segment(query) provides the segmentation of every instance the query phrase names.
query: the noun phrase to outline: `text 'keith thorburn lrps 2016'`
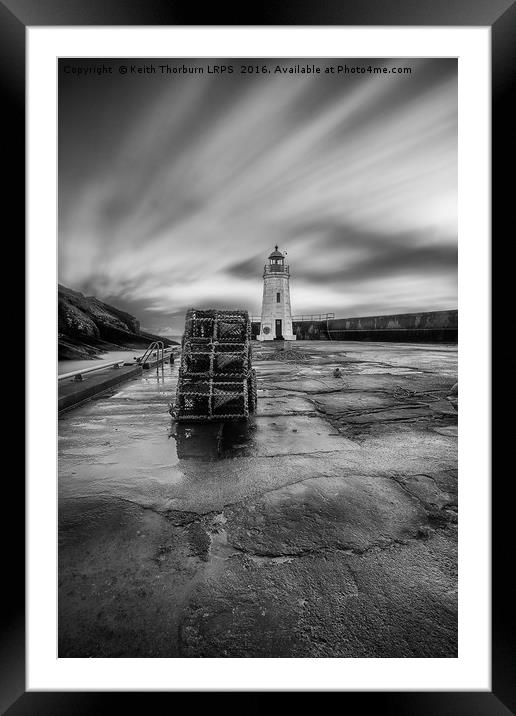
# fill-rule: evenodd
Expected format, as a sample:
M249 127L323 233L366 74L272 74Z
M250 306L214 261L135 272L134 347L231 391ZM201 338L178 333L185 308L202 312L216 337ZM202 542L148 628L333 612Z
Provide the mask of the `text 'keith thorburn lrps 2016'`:
M185 328L182 344L182 354L173 416L179 421L204 421L246 418L256 410L257 397L255 372L252 368L251 351L251 322L247 311L205 310L189 309L186 315Z

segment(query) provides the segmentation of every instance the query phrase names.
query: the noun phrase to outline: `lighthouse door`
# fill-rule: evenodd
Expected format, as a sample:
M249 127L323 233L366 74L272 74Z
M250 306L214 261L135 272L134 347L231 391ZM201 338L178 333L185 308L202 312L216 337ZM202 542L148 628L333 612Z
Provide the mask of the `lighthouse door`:
M276 319L275 324L275 335L277 339L283 338L282 337L282 320L280 319Z

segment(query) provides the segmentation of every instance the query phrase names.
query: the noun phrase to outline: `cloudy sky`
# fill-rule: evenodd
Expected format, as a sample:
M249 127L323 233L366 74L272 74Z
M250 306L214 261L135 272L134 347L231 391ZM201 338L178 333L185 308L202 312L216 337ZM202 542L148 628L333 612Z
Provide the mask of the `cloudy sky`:
M457 304L457 70L456 60L317 60L316 65L411 66L412 74L239 74L240 60L136 60L137 64L207 66L216 62L235 66L233 75L119 74L118 67L131 61L104 60L113 67L113 74L81 76L65 72L64 65L92 66L92 61L61 60L59 78L59 279L62 284L107 301L136 315L148 331L181 334L187 306L245 308L255 315L260 313L263 263L275 244L287 251L291 272L291 300L294 314L333 311L340 317L455 308ZM305 65L305 60L271 60L267 67Z

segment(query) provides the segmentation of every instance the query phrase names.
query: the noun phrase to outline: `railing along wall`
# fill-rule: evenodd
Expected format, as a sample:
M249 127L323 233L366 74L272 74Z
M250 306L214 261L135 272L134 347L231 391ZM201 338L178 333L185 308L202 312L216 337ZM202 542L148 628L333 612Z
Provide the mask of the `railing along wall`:
M332 313L312 314L305 314L296 316L292 316L292 322L307 321L326 321L335 318L335 313L331 312ZM261 323L261 316L252 316L250 320L254 323Z

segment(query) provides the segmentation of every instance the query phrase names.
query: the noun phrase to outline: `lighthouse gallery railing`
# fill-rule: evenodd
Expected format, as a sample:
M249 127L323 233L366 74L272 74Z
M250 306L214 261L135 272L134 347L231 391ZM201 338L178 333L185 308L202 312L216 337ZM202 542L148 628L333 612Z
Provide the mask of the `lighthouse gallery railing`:
M271 264L273 265L268 264L264 266L264 274L276 274L274 273L283 274L289 274L289 265Z

